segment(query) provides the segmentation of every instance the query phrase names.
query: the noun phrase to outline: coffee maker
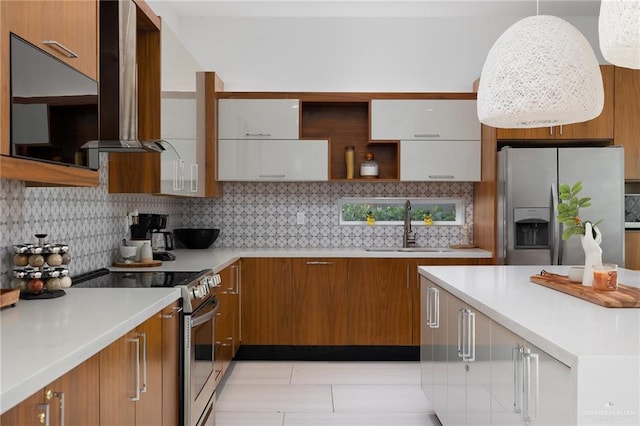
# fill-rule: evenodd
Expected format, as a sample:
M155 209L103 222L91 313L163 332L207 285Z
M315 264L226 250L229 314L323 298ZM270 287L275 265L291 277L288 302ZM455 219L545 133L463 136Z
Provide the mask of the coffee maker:
M146 214L142 213L138 215L137 223L130 226L132 239L150 239L152 247L153 257L154 260L160 260L164 261L175 260L176 256L168 252L174 249L174 241L172 232L166 231L167 219L168 215L160 214Z

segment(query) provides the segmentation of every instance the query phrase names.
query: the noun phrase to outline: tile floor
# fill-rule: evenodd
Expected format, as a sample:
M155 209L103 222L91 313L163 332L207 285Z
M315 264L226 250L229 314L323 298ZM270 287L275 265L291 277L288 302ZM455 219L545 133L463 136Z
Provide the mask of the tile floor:
M292 362L234 361L226 379L219 390L216 409L216 426L440 426L430 404L420 388L419 362Z

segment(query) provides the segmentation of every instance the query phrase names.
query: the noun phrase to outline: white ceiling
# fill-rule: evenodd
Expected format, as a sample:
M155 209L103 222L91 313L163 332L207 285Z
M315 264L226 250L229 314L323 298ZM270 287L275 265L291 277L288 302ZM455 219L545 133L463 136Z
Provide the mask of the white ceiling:
M600 0L594 0L496 0L490 1L480 0L308 0L182 0L146 0L158 14L170 13L177 18L194 17L433 17L456 16L527 16L536 14L538 9L540 14L562 16L596 16L599 12Z

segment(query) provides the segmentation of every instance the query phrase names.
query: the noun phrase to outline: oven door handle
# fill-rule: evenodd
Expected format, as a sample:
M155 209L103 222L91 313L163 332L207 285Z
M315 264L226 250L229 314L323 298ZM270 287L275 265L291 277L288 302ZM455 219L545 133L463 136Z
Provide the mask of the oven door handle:
M196 327L205 323L211 320L219 310L219 306L218 299L214 297L215 308L211 311L201 316L196 316L192 320L191 326Z

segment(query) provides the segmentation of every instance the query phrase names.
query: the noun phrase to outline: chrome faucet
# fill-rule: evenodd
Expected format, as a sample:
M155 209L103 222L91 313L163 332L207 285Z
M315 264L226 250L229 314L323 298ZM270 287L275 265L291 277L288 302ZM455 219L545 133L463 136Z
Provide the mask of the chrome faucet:
M404 207L404 221L403 244L404 248L410 247L414 247L416 244L416 233L412 231L411 224L411 205L410 200L406 200Z

